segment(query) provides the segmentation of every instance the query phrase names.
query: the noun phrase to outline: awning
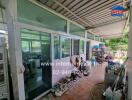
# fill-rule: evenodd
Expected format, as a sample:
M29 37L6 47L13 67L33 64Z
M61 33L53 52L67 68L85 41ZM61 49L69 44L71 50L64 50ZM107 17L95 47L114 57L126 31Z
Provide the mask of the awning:
M42 4L44 6L62 15L71 20L76 22L84 27L89 30L90 29L94 29L94 31L98 30L100 32L92 32L98 35L100 35L104 37L105 39L106 35L116 34L118 36L117 34L122 34L122 30L124 26L124 24L127 18L127 15L121 17L117 17L111 16L111 9L113 5L117 4L122 6L124 5L123 0L29 0L31 1L35 1ZM108 29L110 30L105 30ZM124 0L126 1L128 0ZM115 26L117 27L114 27Z

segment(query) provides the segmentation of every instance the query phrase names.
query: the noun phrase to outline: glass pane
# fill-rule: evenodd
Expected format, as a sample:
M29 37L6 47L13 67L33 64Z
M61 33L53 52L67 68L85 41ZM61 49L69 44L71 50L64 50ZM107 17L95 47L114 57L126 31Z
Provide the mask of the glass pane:
M29 43L29 41L22 41L22 52L29 52L30 48Z
M87 38L90 39L94 40L94 35L90 33L87 33Z
M85 37L85 30L81 28L74 24L70 23L70 34L79 36L84 37Z
M80 40L80 53L83 54L84 52L84 41L82 40Z
M32 34L32 31L29 35L29 33L25 33L23 32L21 36L21 38L26 39L31 39L40 40L40 36L38 35Z
M95 40L98 41L99 41L99 36L95 36Z
M49 38L49 34L47 35L41 35L41 40L44 41L50 41Z
M40 41L32 41L32 52L41 52L41 48Z
M4 68L3 64L0 64L0 83L3 83L4 81Z
M34 97L36 97L47 90L51 88L51 74L51 67L50 65L46 65L46 63L50 61L50 40L50 35L45 33L38 32L24 29L24 30L21 31L21 36L23 37L24 35L24 38L21 38L22 47L22 51L26 51L24 52L22 52L23 60L23 64L25 68L24 76L25 90L26 99L29 100L33 100Z
M50 44L50 34L42 33L41 36L41 44Z
M50 34L42 33L41 38L41 48L42 58L44 62L50 62L50 53L51 44L51 40L50 36L51 38Z
M79 40L73 40L73 54L75 55L79 55Z
M54 59L59 59L60 57L60 37L58 36L54 36Z
M62 50L61 48L62 52L62 58L67 57L71 56L70 55L71 40L69 38L63 37L61 38L62 46Z
M58 16L52 13L51 13L44 9L32 3L28 0L17 0L18 6L17 5L18 9L18 21L34 25L50 29L58 31L61 31L66 32L67 28L67 25L66 20L65 20Z

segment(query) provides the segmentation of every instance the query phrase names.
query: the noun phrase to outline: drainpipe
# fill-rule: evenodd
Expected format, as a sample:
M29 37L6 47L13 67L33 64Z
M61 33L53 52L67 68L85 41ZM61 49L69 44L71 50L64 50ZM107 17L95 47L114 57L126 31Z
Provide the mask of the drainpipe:
M128 57L128 61L127 65L128 73L128 100L132 100L132 43L131 45L132 41L132 3L131 1L130 8L130 22L129 27L130 25L130 30L128 36L128 55L127 53Z

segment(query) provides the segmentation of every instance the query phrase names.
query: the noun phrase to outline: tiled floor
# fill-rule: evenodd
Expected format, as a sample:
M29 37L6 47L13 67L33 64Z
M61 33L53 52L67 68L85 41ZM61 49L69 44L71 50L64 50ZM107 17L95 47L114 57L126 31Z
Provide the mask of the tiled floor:
M96 84L103 83L104 79L105 69L105 64L101 64L103 65L99 65L96 67L92 68L90 75L82 78L78 81L74 83L74 85L65 93L60 97L55 97L50 94L42 98L41 100L97 100L95 99L90 99L91 95L92 95L91 92L93 89L93 88L96 89L94 88L98 85ZM98 98L98 100L103 100L99 98ZM99 89L97 89L100 91L103 91ZM98 92L98 91L95 90L95 91ZM101 95L101 94L102 93L98 94ZM95 93L93 93L95 94L97 94Z

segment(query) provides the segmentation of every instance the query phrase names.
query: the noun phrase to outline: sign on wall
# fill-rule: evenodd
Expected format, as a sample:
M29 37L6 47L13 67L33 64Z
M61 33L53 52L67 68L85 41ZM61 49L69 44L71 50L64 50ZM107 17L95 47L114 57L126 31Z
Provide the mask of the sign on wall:
M123 16L124 12L125 12L125 8L123 6L119 5L113 5L112 8L111 15L114 16Z

